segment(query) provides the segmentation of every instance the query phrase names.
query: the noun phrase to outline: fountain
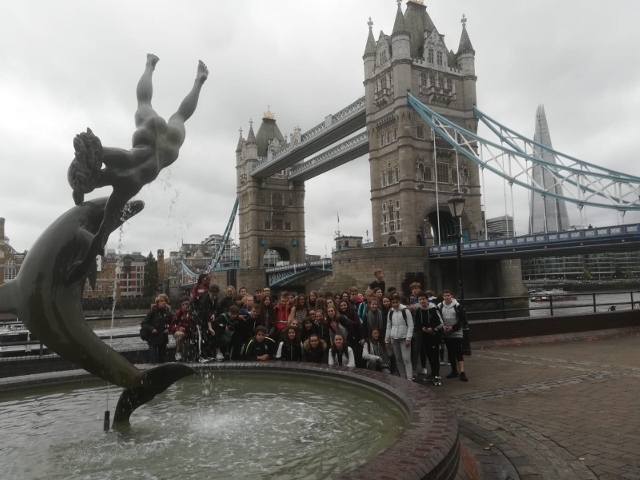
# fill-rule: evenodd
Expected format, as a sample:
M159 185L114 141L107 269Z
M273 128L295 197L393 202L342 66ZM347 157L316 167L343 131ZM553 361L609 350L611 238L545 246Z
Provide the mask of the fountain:
M135 367L96 336L83 319L81 299L86 277L91 280L97 254L102 253L110 234L144 208L143 202L132 200L144 185L155 180L161 169L173 163L184 140L184 122L194 113L201 88L209 72L201 61L193 88L167 123L151 109L151 78L159 58L150 54L137 88L138 106L132 150L104 147L90 129L73 140L76 154L67 175L76 205L53 222L34 244L15 279L0 286L0 312L14 313L52 352L86 370L0 379L0 429L7 448L0 449L1 478L226 478L325 478L343 474L345 478L411 478L452 479L457 477L460 453L457 421L447 404L422 387L398 377L365 370L286 362L231 362L213 365L164 364L153 368ZM123 388L112 422L118 428L96 436L96 430L109 389L96 383L95 376ZM101 186L113 186L110 197L84 201L84 195ZM131 415L137 407L143 407L132 420Z

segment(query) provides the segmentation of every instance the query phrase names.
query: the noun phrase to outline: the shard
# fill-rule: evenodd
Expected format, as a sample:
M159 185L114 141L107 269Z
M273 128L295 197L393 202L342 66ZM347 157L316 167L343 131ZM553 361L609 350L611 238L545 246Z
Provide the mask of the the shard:
M530 210L530 233L555 232L569 230L570 225L565 201L547 195L543 197L540 193L534 192L531 199ZM532 170L532 174L534 185L552 194L563 196L562 185L558 183L549 171L536 164ZM537 109L534 141L553 149L544 108L541 104ZM550 163L556 163L555 157L551 152L536 146L534 150L534 156Z

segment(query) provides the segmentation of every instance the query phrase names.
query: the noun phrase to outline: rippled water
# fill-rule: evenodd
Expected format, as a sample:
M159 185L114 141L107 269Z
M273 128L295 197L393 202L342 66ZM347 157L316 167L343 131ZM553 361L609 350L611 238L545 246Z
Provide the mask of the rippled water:
M135 412L131 418L131 427L106 433L102 431L102 419L106 398L106 387L50 387L0 396L0 479L135 479L276 478L330 478L365 462L394 443L406 424L405 415L395 404L384 397L345 383L293 375L218 374L184 379Z

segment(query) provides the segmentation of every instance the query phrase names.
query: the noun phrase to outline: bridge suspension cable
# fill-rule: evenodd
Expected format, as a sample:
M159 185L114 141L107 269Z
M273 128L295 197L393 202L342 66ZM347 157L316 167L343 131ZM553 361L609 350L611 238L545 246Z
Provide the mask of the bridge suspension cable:
M455 150L484 169L491 171L507 181L511 186L515 184L546 197L554 198L575 204L581 209L586 206L616 210L623 215L627 211L640 211L640 177L608 169L564 154L528 138L497 122L474 107L474 113L498 138L501 144L485 139L447 119L422 103L409 92L408 102L436 133L451 144ZM552 185L541 184L535 177L533 173L534 166L538 166L550 175L553 180ZM547 161L536 153L542 151L552 154L557 163Z
M219 264L225 249L235 222L235 218L239 207L239 199L236 198L231 214L221 240L216 249L209 263L200 273L208 273L215 269ZM183 271L183 283L189 283L184 281L187 279L195 282L199 274L194 272L181 260L180 265Z

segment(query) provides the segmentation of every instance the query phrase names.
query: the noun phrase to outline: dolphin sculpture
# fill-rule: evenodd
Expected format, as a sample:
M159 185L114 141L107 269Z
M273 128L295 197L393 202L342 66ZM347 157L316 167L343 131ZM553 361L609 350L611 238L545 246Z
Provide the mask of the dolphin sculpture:
M72 363L109 382L124 388L116 408L113 424L128 423L130 415L136 408L152 399L181 378L194 374L194 370L183 364L166 364L144 371L139 370L122 356L103 342L87 324L83 316L81 300L86 278L89 273L89 266L83 274L82 278L74 282L67 282L67 273L70 265L83 258L103 220L107 197L83 202L64 213L47 228L29 251L15 279L0 286L0 312L15 314L35 336L51 350ZM130 201L127 206L116 228L143 209L145 204L140 201Z

